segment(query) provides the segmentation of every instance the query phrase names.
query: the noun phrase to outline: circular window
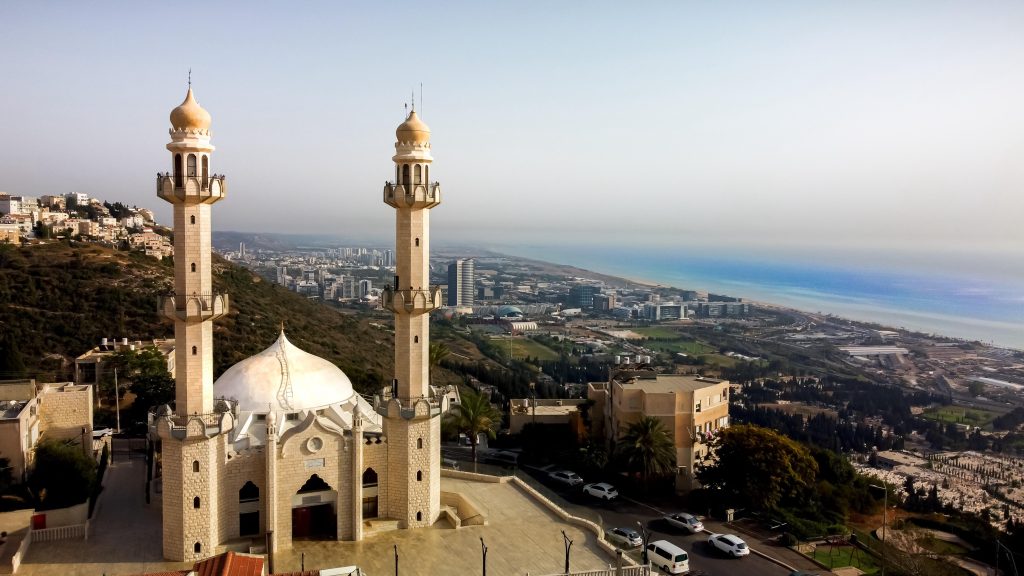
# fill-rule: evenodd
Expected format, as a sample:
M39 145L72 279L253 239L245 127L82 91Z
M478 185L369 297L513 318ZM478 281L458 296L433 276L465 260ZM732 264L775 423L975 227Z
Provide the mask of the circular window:
M323 446L323 440L319 437L312 437L307 441L306 446L309 451L314 453L319 451Z

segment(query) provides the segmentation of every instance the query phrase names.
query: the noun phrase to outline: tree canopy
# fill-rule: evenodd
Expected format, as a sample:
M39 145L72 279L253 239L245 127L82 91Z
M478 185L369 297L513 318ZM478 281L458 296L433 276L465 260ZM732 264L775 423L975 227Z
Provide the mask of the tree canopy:
M662 421L652 416L644 416L639 421L629 424L624 435L618 440L618 449L627 469L639 473L645 487L651 478L664 476L673 473L676 465L676 457L674 441Z
M40 509L52 509L70 506L86 501L92 493L96 478L96 461L84 453L81 446L54 439L40 441L36 446L34 467L29 480L29 484Z
M445 418L444 424L451 432L467 434L470 439L473 462L476 462L478 437L480 433L486 433L491 439L496 436L496 429L500 424L502 415L490 402L486 396L467 390L461 394L460 403L453 406Z

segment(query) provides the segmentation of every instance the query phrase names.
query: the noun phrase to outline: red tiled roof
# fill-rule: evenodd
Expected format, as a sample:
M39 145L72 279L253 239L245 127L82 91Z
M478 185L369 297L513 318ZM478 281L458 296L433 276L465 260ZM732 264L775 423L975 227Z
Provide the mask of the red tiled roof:
M225 553L196 563L193 569L197 576L262 576L264 561L263 557L246 556L229 551Z
M281 573L283 572L275 572L269 576L320 576L320 570L314 570L313 571L291 572Z

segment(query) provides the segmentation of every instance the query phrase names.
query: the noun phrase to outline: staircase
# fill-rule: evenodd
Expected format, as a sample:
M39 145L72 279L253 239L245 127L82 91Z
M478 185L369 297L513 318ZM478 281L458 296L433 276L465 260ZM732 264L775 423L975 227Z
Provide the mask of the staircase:
M398 530L400 521L396 519L377 518L373 519L364 520L363 537L366 538L374 536L383 533Z

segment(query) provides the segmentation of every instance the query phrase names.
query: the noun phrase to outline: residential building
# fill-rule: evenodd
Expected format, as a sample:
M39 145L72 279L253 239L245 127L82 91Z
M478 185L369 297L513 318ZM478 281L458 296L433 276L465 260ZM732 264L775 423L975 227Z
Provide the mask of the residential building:
M75 360L75 383L81 385L88 385L99 386L104 379L107 369L106 364L121 350L140 351L148 347L155 347L165 358L167 362L167 369L172 378L175 374L175 341L171 339L155 339L147 341L130 341L126 338L118 339L102 338L100 344L79 356Z
M457 259L448 265L448 283L447 306L473 306L475 302L475 263L473 259Z
M669 375L643 371L621 372L608 383L591 383L588 387L588 398L595 401L592 417L596 433L603 436L611 446L625 433L629 425L646 416L654 417L662 421L675 443L677 471L676 484L678 490L688 490L698 486L693 475L695 466L709 454L709 443L718 430L729 425L729 400L730 382L724 380L688 375Z

